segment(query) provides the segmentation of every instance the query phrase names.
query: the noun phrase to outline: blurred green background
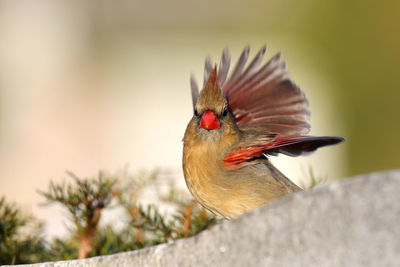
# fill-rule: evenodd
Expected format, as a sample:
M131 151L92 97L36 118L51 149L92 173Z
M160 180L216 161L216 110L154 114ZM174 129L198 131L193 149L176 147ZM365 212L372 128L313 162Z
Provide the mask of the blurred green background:
M46 187L50 178L62 178L65 170L69 169L81 176L91 176L99 169L116 170L128 162L132 169L170 166L181 177L180 165L183 133L191 115L191 100L189 86L189 75L192 71L198 79L202 76L204 57L208 54L217 61L223 48L229 45L234 61L246 44L251 45L254 54L265 42L268 46L267 57L281 51L292 78L307 93L312 113L312 135L340 135L346 138L346 144L318 151L308 161L284 158L281 166L284 172L296 164L304 165L300 171L298 165L290 176L297 180L309 165L320 175L335 179L356 174L400 167L400 124L400 86L398 77L400 62L400 37L399 33L400 1L319 1L315 0L257 1L108 1L104 0L92 1L11 1L0 1L0 193L20 202L28 203L39 216L54 224L57 216L49 216L53 211L42 211L35 206L39 199L34 190Z

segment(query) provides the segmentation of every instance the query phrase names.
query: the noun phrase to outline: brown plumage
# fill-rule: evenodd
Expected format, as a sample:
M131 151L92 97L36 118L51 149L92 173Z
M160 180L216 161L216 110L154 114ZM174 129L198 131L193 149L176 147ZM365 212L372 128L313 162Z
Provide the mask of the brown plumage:
M264 46L245 69L250 47L245 48L228 79L227 80L231 56L226 48L223 53L217 75L216 67L212 68L211 60L207 59L205 64L204 87L200 94L193 77L191 81L194 114L187 127L184 138L183 159L183 169L186 182L190 191L201 204L213 212L229 219L234 218L282 196L301 190L270 163L266 155L275 155L279 153L295 156L314 151L319 147L338 143L344 140L340 137L322 137L304 136L310 129L308 103L304 94L289 78L284 65L280 63L279 54L275 56L263 66L259 67L266 50Z

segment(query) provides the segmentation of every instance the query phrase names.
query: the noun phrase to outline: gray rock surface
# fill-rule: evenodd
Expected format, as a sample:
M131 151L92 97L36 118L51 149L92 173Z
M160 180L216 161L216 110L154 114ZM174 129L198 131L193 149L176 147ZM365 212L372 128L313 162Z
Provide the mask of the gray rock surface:
M396 266L400 266L400 171L391 171L358 176L350 179L318 187L312 190L302 192L280 199L253 212L231 221L227 221L194 237L137 251L87 259L37 264L28 266L42 267L58 266L62 267L73 266L292 266Z

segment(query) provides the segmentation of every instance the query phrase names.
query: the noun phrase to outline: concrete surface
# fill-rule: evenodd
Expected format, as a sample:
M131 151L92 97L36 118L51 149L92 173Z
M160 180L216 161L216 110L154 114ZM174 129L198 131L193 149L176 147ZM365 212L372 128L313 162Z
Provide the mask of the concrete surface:
M364 266L400 266L400 171L391 171L357 176L352 179L344 180L286 197L232 221L227 221L194 237L137 251L81 260L44 263L24 266L44 267L91 266L292 266Z

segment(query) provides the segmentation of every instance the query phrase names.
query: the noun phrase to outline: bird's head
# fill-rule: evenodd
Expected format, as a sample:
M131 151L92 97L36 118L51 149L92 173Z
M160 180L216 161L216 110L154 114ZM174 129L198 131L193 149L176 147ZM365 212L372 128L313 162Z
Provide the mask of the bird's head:
M198 128L207 131L219 131L224 126L223 124L227 122L229 115L228 104L226 99L219 85L216 70L216 66L210 73L208 80L200 94L197 100L194 111L194 115L198 124Z

